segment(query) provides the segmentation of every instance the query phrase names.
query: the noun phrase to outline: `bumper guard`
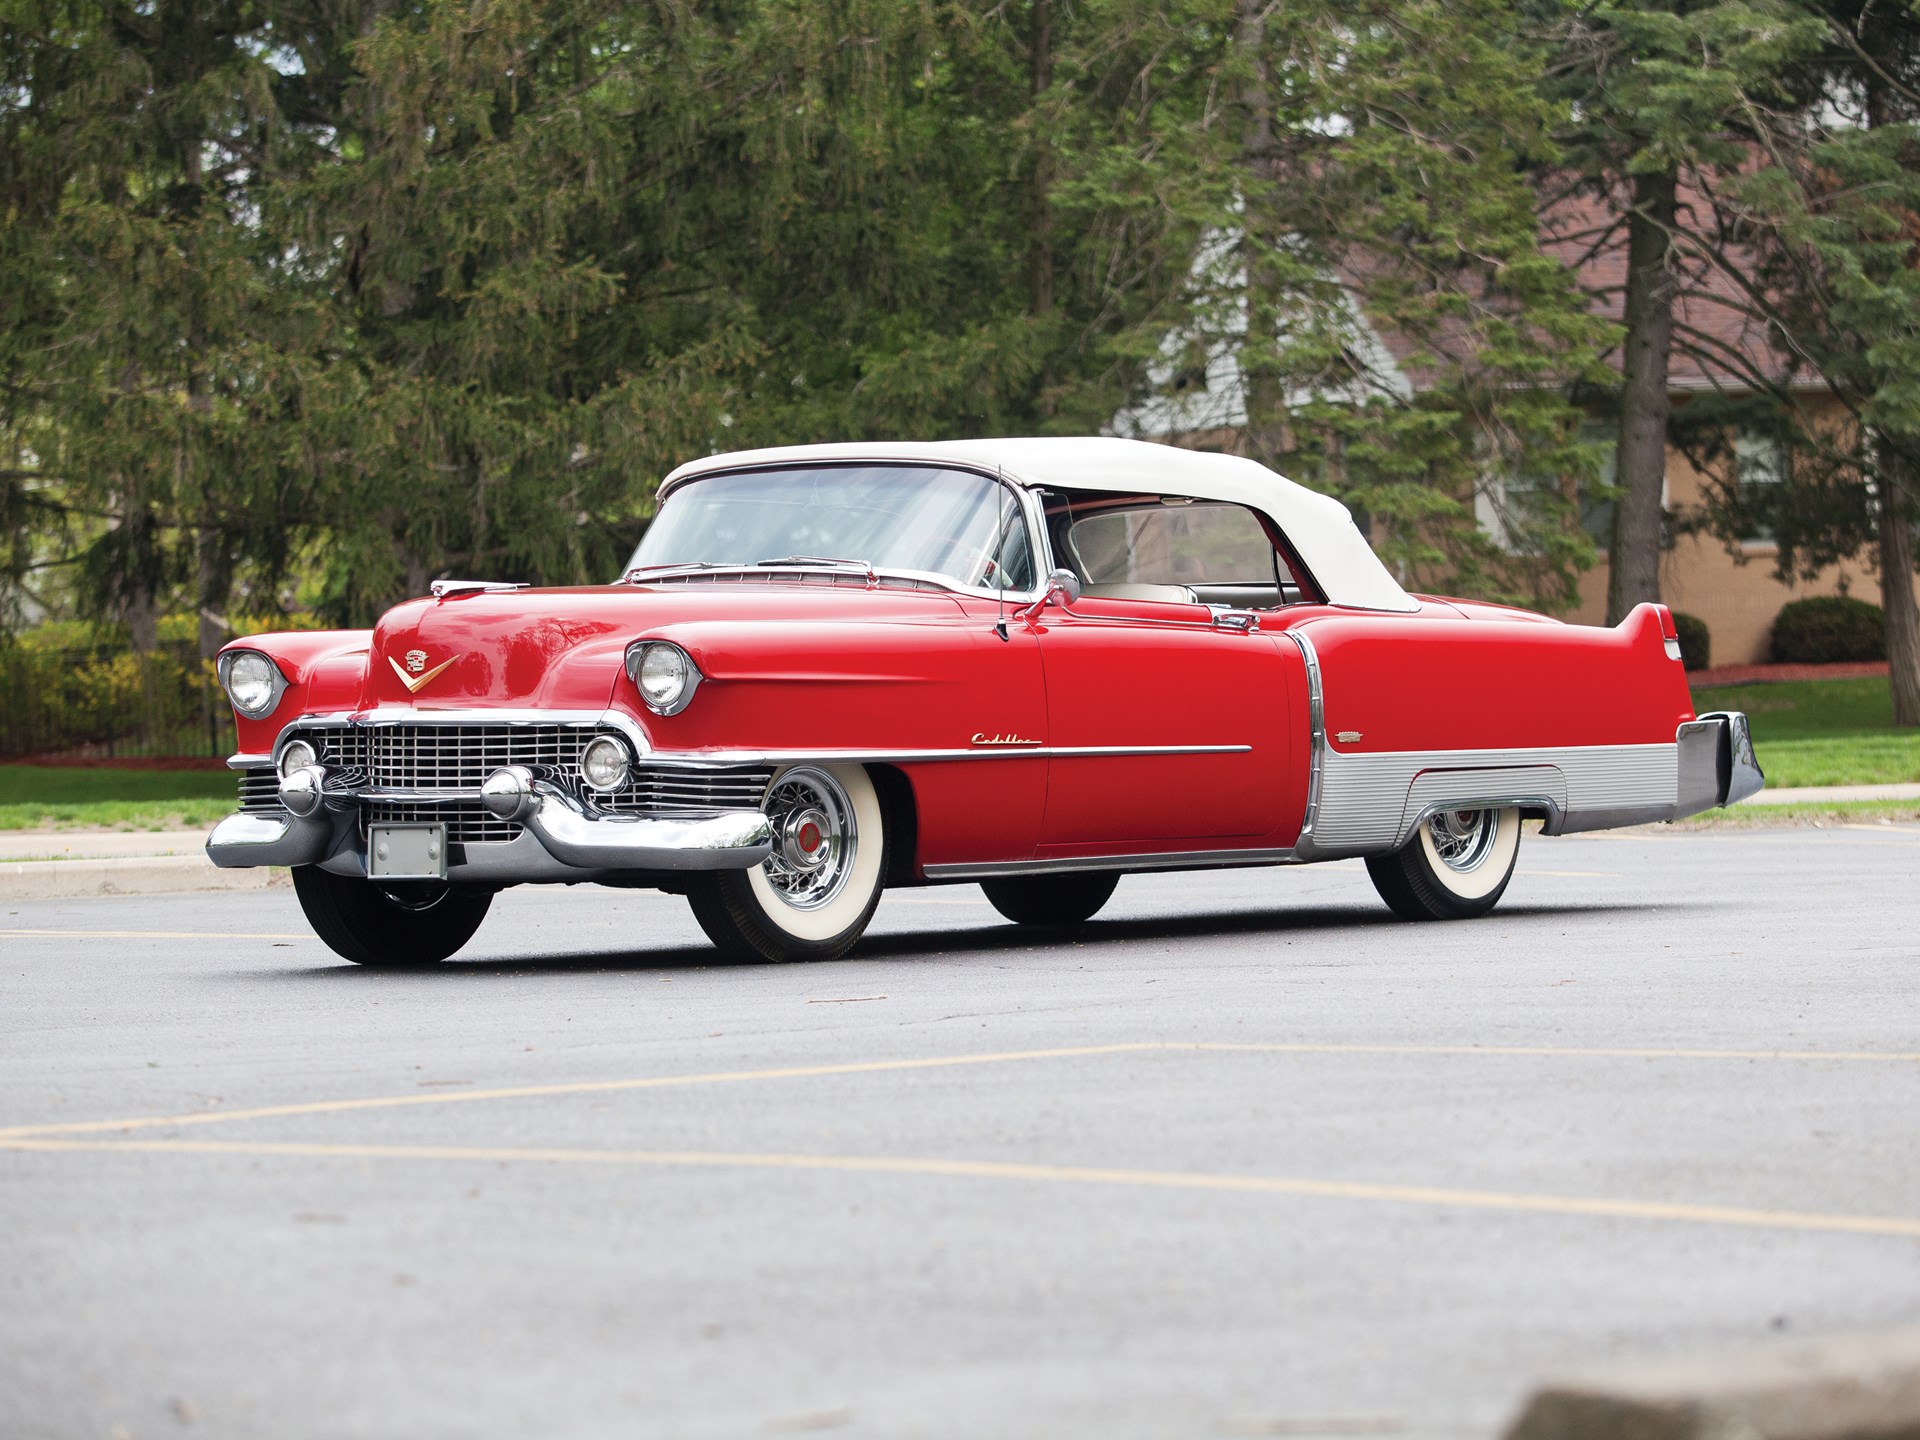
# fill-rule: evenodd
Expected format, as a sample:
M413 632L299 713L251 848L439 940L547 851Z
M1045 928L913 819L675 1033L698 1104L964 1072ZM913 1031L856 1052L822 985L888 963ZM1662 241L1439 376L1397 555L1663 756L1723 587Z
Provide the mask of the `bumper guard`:
M1716 807L1734 804L1762 790L1765 780L1754 753L1746 715L1740 712L1715 712L1702 715L1679 728L1677 802L1672 819L1683 818Z
M281 781L282 814L240 812L219 822L205 846L212 863L225 868L325 864L329 870L366 875L364 840L354 812L358 807L387 799L412 803L477 800L498 817L523 824L526 833L516 841L462 845L463 859L449 859L448 878L503 883L542 880L583 880L618 872L675 872L749 869L772 854L773 835L766 816L756 809L684 817L598 812L562 787L515 766L496 771L480 792L396 792L345 784L314 766L293 772Z

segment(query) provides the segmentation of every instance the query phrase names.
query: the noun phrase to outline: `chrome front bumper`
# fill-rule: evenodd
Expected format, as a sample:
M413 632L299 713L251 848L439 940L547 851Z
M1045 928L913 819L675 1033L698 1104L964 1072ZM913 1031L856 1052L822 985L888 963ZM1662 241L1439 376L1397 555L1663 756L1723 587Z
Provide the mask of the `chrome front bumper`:
M1717 712L1702 715L1679 728L1677 805L1671 818L1678 819L1720 806L1734 804L1762 790L1765 780L1754 752L1746 715L1740 712Z
M448 880L502 884L529 881L577 881L630 872L676 872L749 869L772 853L773 837L767 817L758 810L682 816L614 814L593 810L564 788L519 771L508 817L524 827L515 840L458 845L448 857ZM356 813L360 806L382 801L481 800L499 813L498 795L399 792L316 784L319 800L310 814L241 812L225 818L211 833L205 849L215 865L226 868L319 865L338 874L367 875L364 834ZM296 774L282 782L282 798L301 799Z

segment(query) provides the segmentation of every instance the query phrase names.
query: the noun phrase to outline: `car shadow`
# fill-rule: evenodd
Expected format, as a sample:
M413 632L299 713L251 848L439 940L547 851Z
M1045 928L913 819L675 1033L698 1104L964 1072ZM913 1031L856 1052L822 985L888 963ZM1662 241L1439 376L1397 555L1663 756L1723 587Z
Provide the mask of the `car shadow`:
M840 961L806 962L818 966L878 959L955 958L996 953L1023 954L1071 946L1078 954L1141 941L1177 939L1204 940L1239 936L1307 934L1332 930L1395 929L1413 937L1434 932L1428 927L1403 922L1378 906L1319 906L1195 913L1132 919L1094 920L1073 927L1025 928L1003 923L868 934ZM570 953L456 956L443 963L418 966L362 967L344 963L253 973L285 979L400 976L448 981L504 973L547 974L672 972L704 969L751 970L774 967L770 962L730 960L706 945ZM1616 904L1507 906L1481 923L1631 914L1651 907L1624 902Z

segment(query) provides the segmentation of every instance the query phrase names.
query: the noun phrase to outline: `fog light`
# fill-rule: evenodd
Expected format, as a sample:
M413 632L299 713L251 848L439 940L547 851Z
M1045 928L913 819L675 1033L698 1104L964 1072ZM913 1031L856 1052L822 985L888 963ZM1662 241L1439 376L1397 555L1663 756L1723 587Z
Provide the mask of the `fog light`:
M494 771L481 786L481 803L490 813L502 820L513 821L523 819L533 806L532 773L524 767L508 766Z
M278 773L283 777L317 763L318 757L315 748L305 740L295 740L288 743L282 750L278 764Z
M278 793L282 805L298 818L309 818L319 810L322 804L325 770L317 765L310 765L284 774L279 782Z
M612 791L624 787L628 780L629 763L625 746L619 741L607 736L599 736L589 743L582 754L581 773L587 784L597 791Z

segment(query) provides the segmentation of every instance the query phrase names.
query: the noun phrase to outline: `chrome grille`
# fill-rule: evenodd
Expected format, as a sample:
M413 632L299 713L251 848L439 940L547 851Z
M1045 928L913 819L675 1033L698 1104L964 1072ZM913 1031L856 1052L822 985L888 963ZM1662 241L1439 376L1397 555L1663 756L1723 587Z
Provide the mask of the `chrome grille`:
M519 838L523 825L498 819L480 805L475 794L493 771L510 764L546 773L598 810L625 813L690 814L759 809L774 774L772 766L689 768L640 764L627 787L616 793L590 792L580 784L578 766L586 745L597 735L613 733L592 725L459 723L433 724L402 723L317 727L301 733L317 747L321 765L346 772L352 781L379 789L454 792L442 801L367 801L361 823L446 823L450 842L501 843ZM261 793L277 808L277 780L271 770L264 770ZM251 780L243 777L243 798Z
M278 796L278 778L274 768L269 766L248 768L239 772L239 807L242 812L263 813L279 812L282 808Z
M442 790L477 790L493 771L508 765L576 770L584 746L601 731L592 726L481 724L433 724L395 723L317 730L323 764L357 770L378 788Z
M637 768L628 789L591 797L599 808L621 811L685 813L759 809L774 772L772 767L746 766L699 770L643 766Z
M447 837L450 842L463 844L505 842L517 839L522 832L522 825L495 817L477 802L409 803L378 801L368 805L363 812L365 824L442 823L447 826Z

